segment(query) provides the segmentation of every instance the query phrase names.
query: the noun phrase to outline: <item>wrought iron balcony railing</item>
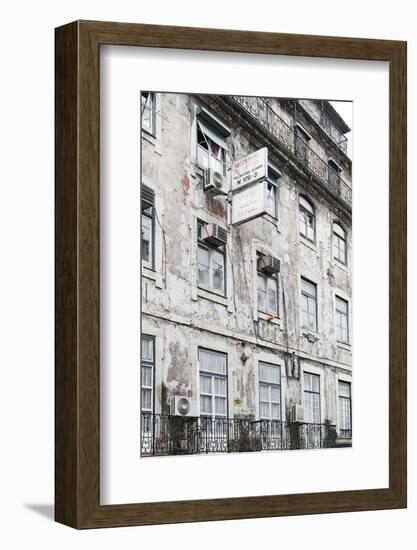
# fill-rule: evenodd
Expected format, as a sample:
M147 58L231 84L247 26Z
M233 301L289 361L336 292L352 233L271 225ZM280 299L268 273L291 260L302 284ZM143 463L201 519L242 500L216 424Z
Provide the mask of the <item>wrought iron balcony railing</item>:
M141 413L141 456L172 455L183 454L241 452L279 450L327 448L337 446L337 436L336 427L330 424L292 423L276 420L260 420L195 417L186 417L145 413Z
M330 166L328 160L323 158L317 154L301 136L271 107L265 99L258 97L254 97L232 96L232 100L235 106L244 110L252 119L254 123L260 126L265 131L287 151L299 161L305 169L319 180L324 189L350 207L352 204L352 192L351 188L335 169Z
M347 152L347 138L333 123L326 113L316 104L318 103L311 100L304 100L302 99L297 102L320 126L332 140L338 148L346 154Z

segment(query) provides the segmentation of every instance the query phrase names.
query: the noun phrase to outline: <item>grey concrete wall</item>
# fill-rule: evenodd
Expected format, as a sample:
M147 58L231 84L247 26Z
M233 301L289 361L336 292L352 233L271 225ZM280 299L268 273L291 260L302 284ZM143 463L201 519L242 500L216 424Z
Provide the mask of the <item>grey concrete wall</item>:
M265 216L237 227L229 227L226 268L227 278L227 297L221 297L197 288L197 219L216 222L227 228L227 211L225 198L209 198L203 190L201 171L196 165L196 106L201 104L201 98L186 95L158 94L157 137L142 133L142 182L156 192L157 223L155 229L156 251L155 272L142 267L142 332L156 336L156 412L166 412L169 396L174 393L184 393L199 398L197 353L199 346L226 352L228 356L229 417L250 416L259 417L258 376L258 361L263 360L281 365L282 379L282 418L286 419L290 403L302 403L302 370L321 374L322 390L322 418L337 423L337 381L339 376L351 380L351 345L337 344L335 333L335 294L348 300L352 320L352 296L351 273L352 263L351 226L346 221L348 256L347 266L342 266L332 259L332 222L342 217L326 198L309 192L308 183L287 172L285 164L277 165L282 174L278 187L278 220ZM257 311L256 280L256 250L271 254L281 260L281 272L279 278L279 318L271 321ZM301 275L318 284L318 329L314 342L310 342L300 324ZM232 129L227 142L235 160L255 150L251 134L243 129L238 118L229 113L215 112L216 116ZM316 244L311 243L300 237L298 203L299 193L308 195L316 210ZM317 130L311 129L313 147L324 152L324 142L319 142ZM244 351L248 357L244 362L240 359ZM290 122L288 113L281 109Z

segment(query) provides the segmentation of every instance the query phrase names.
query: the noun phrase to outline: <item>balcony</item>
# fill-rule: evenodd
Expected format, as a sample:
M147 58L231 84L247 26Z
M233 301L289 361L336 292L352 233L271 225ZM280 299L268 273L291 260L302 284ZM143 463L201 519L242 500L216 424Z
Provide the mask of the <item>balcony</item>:
M147 413L141 413L141 456L182 455L205 453L221 453L288 450L297 449L313 449L338 447L336 427L328 423L323 424L301 423L296 422L290 423L277 420L260 420L194 417L185 417Z
M328 160L321 157L309 146L308 142L303 140L293 127L288 124L268 103L265 99L257 97L232 96L231 101L235 107L244 111L250 118L252 123L261 128L276 142L312 176L317 180L321 188L329 194L340 201L350 209L352 204L352 188L347 184L336 170L330 166Z

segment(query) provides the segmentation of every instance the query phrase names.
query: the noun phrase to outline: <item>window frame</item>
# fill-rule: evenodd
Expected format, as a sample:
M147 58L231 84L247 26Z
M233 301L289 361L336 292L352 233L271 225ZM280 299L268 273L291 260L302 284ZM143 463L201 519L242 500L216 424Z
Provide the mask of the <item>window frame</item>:
M143 333L141 335L141 347L140 368L141 366L140 375L140 384L141 392L140 409L141 413L149 414L151 415L155 414L155 362L156 364L155 357L156 348L155 343L155 336ZM152 342L152 360L150 361L143 358L143 340L147 340ZM152 382L151 386L143 386L143 378L142 369L143 367L152 369ZM144 389L151 391L151 405L150 409L144 409L143 404L143 400L142 393Z
M151 270L155 270L155 218L156 220L155 202L151 204L147 202L142 199L141 204L141 261L143 266ZM143 238L142 234L143 230L143 219L144 217L150 220L151 225L150 234L150 244L149 249L151 257L150 261L144 259L143 254ZM152 214L149 214L145 211L151 208L152 210ZM147 187L142 184L142 188Z
M154 137L156 136L156 113L155 109L156 101L156 93L149 91L141 91L141 129ZM149 118L150 122L149 126L145 126L143 117L145 110L149 110L150 114ZM144 104L143 100L144 94L148 94L147 98ZM147 99L150 98L150 107L147 106Z
M308 371L303 371L303 407L305 412L307 410L305 396L306 392L311 395L318 395L318 404L319 418L318 422L313 420L307 420L304 414L304 422L309 424L313 424L320 425L321 423L321 378L320 374ZM306 375L314 377L318 380L319 387L319 391L309 390L306 389L305 377Z
M258 312L264 313L266 315L274 315L278 320L280 315L279 290L280 289L279 280L277 274L273 275L269 275L260 271L259 267L262 254L257 251L256 256L256 282L257 304L257 308ZM268 285L269 279L275 283L276 291L276 312L269 311L268 289ZM259 304L259 298L258 294L259 290L259 278L263 279L265 283L265 309L262 309Z
M339 263L345 266L347 265L347 231L338 221L334 221L332 225L332 256L333 260L335 260ZM337 247L338 252L338 256L335 255L335 243L340 241L344 243L344 258L340 260L340 246ZM335 230L335 226L339 228L343 233L343 237Z
M337 402L338 425L338 437L349 439L352 437L352 386L351 382L343 379L338 379L337 390L338 404ZM341 410L340 403L341 400L349 401L349 422L350 428L341 428L341 419L345 417L341 414ZM349 386L349 397L341 395L340 388L341 383ZM346 431L350 431L350 435L342 434L341 433L342 430Z
M199 385L199 416L203 418L220 419L229 419L229 402L228 379L228 353L200 346L198 348L198 361L199 369L198 367ZM214 373L214 372L208 370L202 369L200 351L221 355L225 357L225 374ZM212 413L202 413L201 400L201 395L206 396L210 396L212 404ZM201 376L210 377L211 379L211 387L212 393L210 394L205 392L202 394L201 389ZM226 415L216 415L216 397L225 398ZM215 389L215 379L218 378L224 380L226 385L226 394L216 394Z
M276 364L265 361L259 360L258 363L258 384L259 420L267 420L277 422L282 420L282 377L281 366ZM266 365L272 367L277 368L279 372L279 384L273 382L267 381L262 379L261 374L261 365ZM268 387L269 397L269 401L268 401L270 413L269 418L262 416L262 403L266 403L266 401L261 399L261 386L265 386ZM272 412L272 404L279 404L279 418L273 417ZM279 389L279 402L273 401L272 398L272 388Z
M302 238L305 239L314 244L316 243L316 222L317 224L316 216L316 212L315 205L304 195L300 193L298 201L298 209L299 229L299 233ZM313 238L308 237L308 227L312 227L313 234ZM308 216L310 215L313 223L312 226L308 224ZM311 208L311 212L307 207L302 204L302 200ZM306 225L306 233L303 233L302 225ZM305 216L305 221L302 223L301 216Z
M230 129L225 126L218 118L201 106L197 108L196 117L196 128L195 132L196 144L196 164L203 170L214 168L212 165L211 156L217 162L221 163L222 168L221 172L224 177L227 173L228 147L225 141L230 134ZM211 143L213 143L220 147L221 155L220 159L216 158L212 152ZM207 154L207 167L200 161L200 149ZM199 139L200 132L203 139Z
M208 223L197 218L197 256L196 260L197 276L197 288L198 288L225 298L227 297L227 263L226 244L218 247L206 242L199 234L199 227L204 228ZM220 290L213 288L213 270L212 265L213 261L212 258L213 252L219 252L223 257L223 290ZM209 277L210 287L203 286L200 282L199 273L199 252L200 248L208 251L209 257Z
M336 341L339 343L349 345L350 341L349 318L350 318L349 313L349 301L343 298L336 294L335 297L335 325ZM344 316L346 319L346 340L342 339L339 334L339 329L342 329L342 325L338 325L338 320L339 316ZM346 311L342 311L342 310L338 308L338 302L343 302L346 306Z
M301 276L301 302L300 306L301 318L301 322L300 324L302 328L316 333L318 332L318 289L317 284L310 280L305 277ZM307 306L308 306L311 300L313 300L315 304L315 328L313 329L309 326L305 326L303 322L303 300L305 297L307 300ZM303 281L310 285L313 285L315 290L315 296L306 291L303 287ZM309 307L307 307L307 313L308 317L310 317L310 311Z

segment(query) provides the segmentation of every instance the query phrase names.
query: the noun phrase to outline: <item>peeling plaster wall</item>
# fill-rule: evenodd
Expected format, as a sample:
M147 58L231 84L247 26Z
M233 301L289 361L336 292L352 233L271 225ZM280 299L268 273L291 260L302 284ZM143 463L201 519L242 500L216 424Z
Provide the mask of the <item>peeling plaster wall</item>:
M226 269L227 275L227 297L223 298L198 289L196 272L197 240L196 234L197 220L213 221L227 227L225 198L210 198L203 191L202 172L196 165L196 107L203 99L187 95L158 94L160 113L156 137L142 133L142 181L154 189L164 211L159 210L155 230L159 235L160 246L155 252L161 272L153 274L142 269L142 333L157 335L156 345L164 349L156 366L156 412L167 412L169 396L175 393L198 398L198 346L226 352L228 356L228 400L230 417L259 417L258 376L259 359L281 365L282 376L282 418L287 419L290 404L302 402L301 374L311 366L322 371L323 418L337 423L337 372L349 378L351 373L351 346L337 345L335 333L335 294L349 300L351 320L352 316L351 301L351 229L349 219L334 208L328 200L309 189L308 183L288 169L285 163L273 162L282 173L278 187L278 221L266 216L234 228L229 227ZM256 250L270 253L281 260L281 272L279 278L279 320L269 321L256 311ZM205 101L205 107L231 128L231 136L226 140L234 159L240 158L257 149L262 135L244 129L239 118L219 109L209 96ZM300 325L301 275L318 284L318 331L315 342L309 341ZM316 244L311 244L299 236L298 195L308 194L316 209ZM345 267L332 260L332 222L340 220L347 231L348 262ZM325 144L318 141L319 132L310 129L312 136L312 147L324 151ZM291 123L289 115L276 101L274 106ZM248 356L244 361L240 360L243 352Z

